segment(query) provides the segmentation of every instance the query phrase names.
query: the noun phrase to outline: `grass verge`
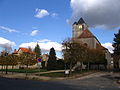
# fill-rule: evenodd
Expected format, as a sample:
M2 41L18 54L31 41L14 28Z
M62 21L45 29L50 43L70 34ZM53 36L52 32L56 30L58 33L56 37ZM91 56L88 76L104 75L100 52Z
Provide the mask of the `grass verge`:
M65 77L64 72L53 72L51 73L39 74L39 76L43 76L50 77L64 77L64 75Z
M8 72L13 72L22 73L26 73L27 70L27 73L31 73L42 72L46 72L48 70L42 69L26 69L28 70L24 69L8 69ZM6 71L6 69L0 69L0 71Z

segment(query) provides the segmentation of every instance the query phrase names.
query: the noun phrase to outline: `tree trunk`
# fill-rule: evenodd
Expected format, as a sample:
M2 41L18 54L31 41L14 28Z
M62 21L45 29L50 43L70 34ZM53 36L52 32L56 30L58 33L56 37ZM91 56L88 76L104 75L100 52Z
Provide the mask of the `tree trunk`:
M70 63L70 76L72 73L72 60Z
M6 65L6 74L8 74L8 65Z
M12 75L13 73L14 65L12 65Z
M3 73L3 64L2 66L2 75Z
M99 65L98 63L98 70L100 70Z
M26 80L28 75L27 69L28 71L28 66L27 64L26 71Z
M88 61L88 69L89 71L90 64Z
M81 62L81 66L80 67L82 73L82 66L83 62Z

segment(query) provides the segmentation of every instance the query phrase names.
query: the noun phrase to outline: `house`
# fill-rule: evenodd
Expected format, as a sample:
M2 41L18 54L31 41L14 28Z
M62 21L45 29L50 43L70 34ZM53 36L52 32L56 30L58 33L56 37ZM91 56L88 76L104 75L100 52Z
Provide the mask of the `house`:
M27 48L20 47L17 51L16 48L12 54L16 55L27 54L31 54L35 55L35 51L34 53L31 49Z
M97 38L97 37L93 35L90 31L88 26L84 20L82 19L84 18L80 18L78 22L74 22L72 26L72 36L73 40L77 42L87 46L88 48L93 49L99 49L104 50L105 54L105 58L107 59L107 67L108 69L112 68L111 63L112 61L110 52L107 50L109 49L107 49L101 45L101 44Z
M48 54L44 54L40 56L42 56L42 61L46 62L45 63L45 67L47 67L47 63L49 56Z
M12 54L14 55L21 56L22 54L26 55L30 54L32 57L36 58L36 56L35 52L33 52L30 48L26 48L20 47L17 51L16 48ZM25 65L21 65L20 62L19 62L17 66L19 68L25 68L26 66ZM36 63L35 65L29 66L29 68L37 68L38 67Z

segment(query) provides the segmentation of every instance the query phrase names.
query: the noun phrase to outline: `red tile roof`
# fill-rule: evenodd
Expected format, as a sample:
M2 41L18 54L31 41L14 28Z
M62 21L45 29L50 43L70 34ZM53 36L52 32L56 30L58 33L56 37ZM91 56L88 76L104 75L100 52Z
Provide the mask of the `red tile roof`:
M17 54L19 51L20 50L22 50L22 52L27 53L35 54L36 53L31 51L27 48L21 48L23 47L19 48L17 52L16 49L13 53L13 54Z
M82 34L78 37L81 38L93 38L94 37L95 39L95 36L88 30L83 30Z
M18 52L20 50L21 50L26 53L29 53L30 52L28 48L19 48Z

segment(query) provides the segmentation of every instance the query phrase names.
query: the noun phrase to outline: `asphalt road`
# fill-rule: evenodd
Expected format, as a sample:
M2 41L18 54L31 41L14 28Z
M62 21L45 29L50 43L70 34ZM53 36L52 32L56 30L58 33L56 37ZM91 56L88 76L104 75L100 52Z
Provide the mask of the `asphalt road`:
M73 86L75 90L120 90L120 85L119 85L116 83L114 78L109 75L103 75L105 76L93 77L85 79L78 79L80 78L72 80L67 80L61 83L63 83L67 85L70 85L68 86L72 88Z
M119 86L115 84L113 79L112 77L108 75L104 75L104 76L97 77L93 77L84 79L78 79L80 78L70 80L56 81L40 81L24 80L9 79L7 78L0 78L0 90L120 90Z

